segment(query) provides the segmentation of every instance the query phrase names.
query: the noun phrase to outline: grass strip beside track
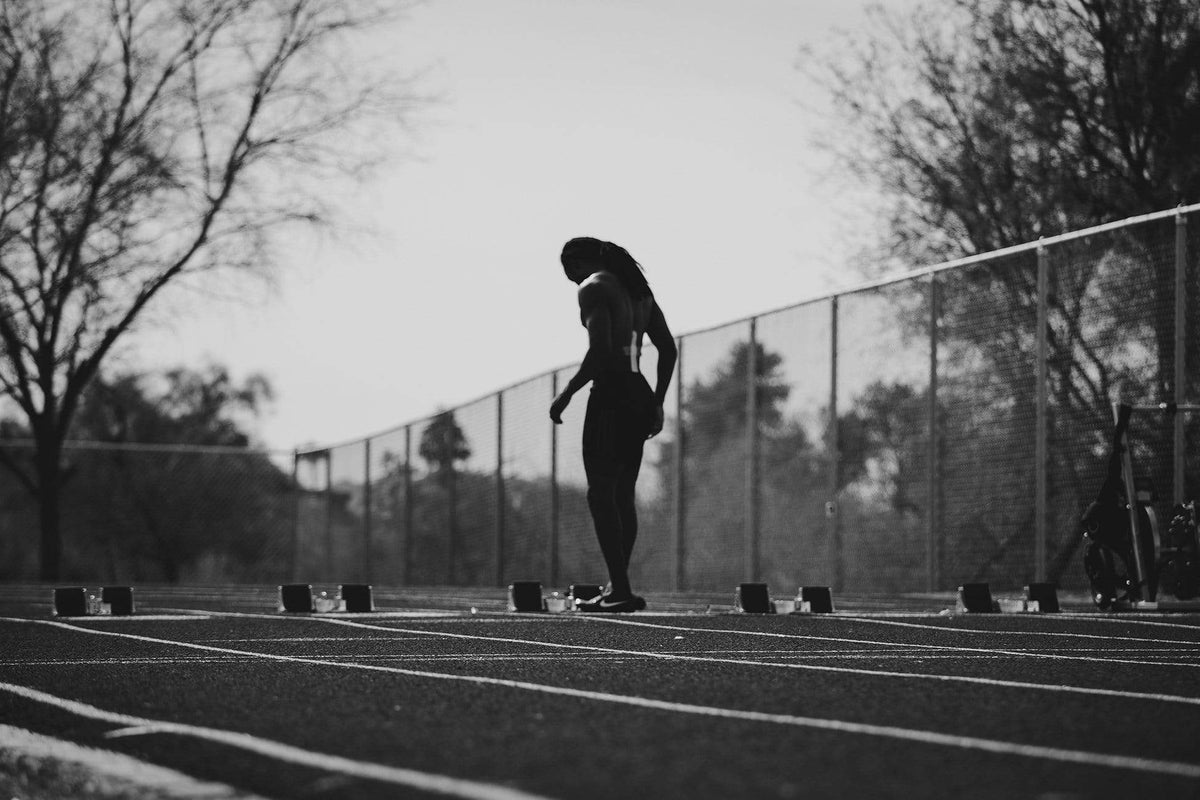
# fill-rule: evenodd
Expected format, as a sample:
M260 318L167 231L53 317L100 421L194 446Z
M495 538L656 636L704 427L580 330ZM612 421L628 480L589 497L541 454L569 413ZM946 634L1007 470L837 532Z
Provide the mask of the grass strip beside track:
M1200 765L1165 760L1027 744L894 726L699 705L482 676L451 674L369 664L349 663L213 646L112 631L95 630L61 622L0 618L4 621L57 627L89 635L116 637L196 650L244 656L251 655L267 660L396 674L420 678L493 686L655 710L733 720L757 722L868 736L1087 766L1128 770L1200 780ZM714 663L761 664L730 659L694 658L644 652L496 638L492 641L506 641L645 656L659 656ZM383 631L395 630L341 620L319 619L325 623L334 623ZM33 692L10 684L0 684L0 689ZM489 639L461 634L446 635L453 637ZM166 730L153 721L148 722L157 730ZM771 662L760 662L768 666L782 666ZM253 617L266 615L230 614ZM900 672L899 677L914 677Z

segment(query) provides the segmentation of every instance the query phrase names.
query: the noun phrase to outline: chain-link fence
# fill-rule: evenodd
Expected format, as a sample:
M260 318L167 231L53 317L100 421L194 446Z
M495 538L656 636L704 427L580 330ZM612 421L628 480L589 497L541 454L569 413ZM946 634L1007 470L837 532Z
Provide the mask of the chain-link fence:
M1076 519L1099 488L1110 446L1113 402L1182 404L1200 399L1200 206L1190 206L942 265L680 337L665 429L647 448L639 486L640 534L631 575L641 589L724 590L742 580L764 580L777 587L816 583L853 591L928 591L976 580L1011 588L1032 580L1052 580L1067 588L1085 587ZM588 510L580 444L584 402L573 403L560 426L548 420L549 403L575 370L571 367L542 374L475 401L358 441L296 454L292 464L263 453L172 450L68 450L71 473L62 510L68 564L113 562L111 571L131 578L281 579L416 584L499 585L528 578L554 585L605 580ZM1140 474L1157 489L1159 510L1200 493L1200 416L1139 411L1129 434ZM36 536L35 506L7 472L0 469L0 558L6 575L33 574L36 546L6 533ZM647 348L642 371L655 375L655 352Z
M974 579L1007 586L1050 579L1065 587L1085 587L1076 519L1099 488L1108 452L1114 402L1182 403L1200 392L1198 205L974 257L681 337L665 430L648 448L639 485L640 536L632 572L635 584L647 589L724 589L742 580L764 580L779 587L821 582L847 591L941 591ZM603 565L588 514L580 451L583 404L571 406L561 427L549 422L548 405L574 368L543 374L466 405L361 441L298 454L302 495L296 564L304 576L410 584L503 584L517 578L554 584L603 581ZM1142 412L1131 432L1137 460L1163 506L1196 493L1200 470L1192 445L1200 436L1200 418ZM654 351L648 347L643 372L654 375Z

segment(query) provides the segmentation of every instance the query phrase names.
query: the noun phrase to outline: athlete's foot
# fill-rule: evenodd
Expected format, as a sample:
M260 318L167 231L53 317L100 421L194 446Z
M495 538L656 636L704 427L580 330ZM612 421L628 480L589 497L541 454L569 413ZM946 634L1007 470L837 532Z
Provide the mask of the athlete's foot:
M626 613L643 610L647 607L643 597L631 594L625 597L615 597L611 594L607 594L588 602L580 603L578 607L581 612L618 613Z

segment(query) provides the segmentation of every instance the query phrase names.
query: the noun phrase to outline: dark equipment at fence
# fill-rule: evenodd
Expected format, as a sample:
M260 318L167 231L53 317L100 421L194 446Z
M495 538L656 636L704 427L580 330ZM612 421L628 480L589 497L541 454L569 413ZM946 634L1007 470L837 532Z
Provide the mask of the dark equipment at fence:
M1129 424L1134 410L1176 413L1180 410L1196 410L1200 407L1165 404L1154 406L1134 406L1119 404L1113 409L1116 422L1106 477L1096 498L1083 513L1078 527L1086 542L1083 561L1095 604L1102 610L1128 610L1187 609L1200 607L1200 541L1198 537L1194 502L1175 504L1165 540L1160 536L1159 524L1153 505L1155 499L1152 487L1136 478L1128 436Z
M1116 423L1106 477L1094 501L1087 507L1080 521L1081 532L1086 541L1083 561L1095 604L1102 610L1131 608L1134 601L1155 598L1155 587L1146 565L1154 563L1156 522L1147 491L1140 497L1133 483L1131 464L1125 435L1134 409L1121 403L1117 408Z

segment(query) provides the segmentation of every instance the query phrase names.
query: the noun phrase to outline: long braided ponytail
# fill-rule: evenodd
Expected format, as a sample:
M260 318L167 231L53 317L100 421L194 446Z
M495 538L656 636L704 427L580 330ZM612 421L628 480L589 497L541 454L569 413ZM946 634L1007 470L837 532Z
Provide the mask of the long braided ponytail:
M652 293L640 264L621 246L591 237L578 237L568 241L563 248L561 259L564 265L571 259L586 259L599 261L605 270L613 273L622 284L634 301L651 296Z

